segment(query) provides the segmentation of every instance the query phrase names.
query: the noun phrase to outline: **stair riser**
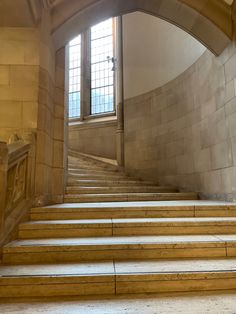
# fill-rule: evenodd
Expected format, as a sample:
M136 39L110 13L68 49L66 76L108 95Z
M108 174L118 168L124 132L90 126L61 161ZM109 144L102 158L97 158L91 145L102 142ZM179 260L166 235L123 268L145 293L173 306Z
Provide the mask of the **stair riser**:
M117 210L107 212L102 210L99 212L75 212L71 213L65 212L59 212L53 213L54 212L37 213L31 213L31 220L35 221L38 220L50 220L83 219L92 219L127 218L162 218L167 217L165 218L186 217L194 217L194 213L188 210L172 211L174 210L158 211L147 210L137 211L133 211L125 210L115 211ZM235 215L236 217L236 212Z
M127 180L125 181L132 180L133 182L132 178L126 177L123 175L114 175L106 174L108 175L92 174L68 174L68 180L72 179L81 180L108 180L112 181L119 180Z
M92 195L85 196L87 197L81 196L71 197L67 195L64 198L64 202L71 203L85 203L106 202L110 202L135 201L158 201L189 200L197 200L197 196L192 194L182 196L180 193L178 193L171 195L165 195L165 193L157 195L150 195L146 196L140 195L134 196L130 195L124 196L120 196L116 195L112 196L106 195L96 196L96 197Z
M92 174L101 175L120 175L123 173L116 171L112 171L106 170L108 171L96 170L83 169L79 169L71 168L73 169L68 169L68 173L71 174L69 173L76 174L81 174L94 175Z
M23 284L13 285L9 284L6 286L1 286L1 280L0 283L0 298L21 297L48 297L71 296L75 296L98 295L115 295L115 285L114 281L108 281L100 282L76 283L76 278L78 282L79 280L75 276L75 280L71 279L71 283L68 283L68 280L64 279L64 282L58 283L53 284L54 279L47 280L49 283L41 284L35 280L36 282L31 283L27 284L27 282Z
M75 188L77 189L71 188L67 188L66 193L71 194L92 194L121 193L175 193L177 189L167 188L163 188L153 187L155 188L147 187L117 187L111 188L113 187L101 188L97 189L93 187L89 188Z
M78 167L78 163L69 163L68 165L68 169L74 169L78 170L82 169L89 170L95 170L102 171L100 170L107 171L117 171L117 167L115 166L106 165L102 166L98 165L83 163L79 163L79 165Z
M93 187L97 186L106 187L110 187L131 186L135 185L136 186L140 186L147 185L151 186L154 184L150 182L134 181L121 181L117 180L113 181L100 181L96 180L89 182L89 179L86 183L86 180L72 180L70 179L67 184L67 186L76 186L81 187L79 186Z
M229 208L223 205L221 209L213 207L211 209L202 208L196 209L192 206L180 206L176 209L171 207L164 209L162 207L154 209L150 207L142 207L142 209L128 208L124 209L108 208L106 210L98 208L94 211L89 208L84 208L83 210L76 208L64 212L59 208L55 211L50 210L48 211L38 212L33 209L29 218L34 221L39 220L46 220L87 219L101 219L124 218L167 218L190 217L236 217L236 208Z
M105 278L103 282L90 282L80 283L75 281L80 281L77 277L71 278L61 278L59 283L57 278L50 278L50 280L43 278L34 278L30 280L24 279L23 283L10 279L8 284L6 279L5 281L5 285L2 285L0 280L0 294L1 298L26 297L53 297L70 296L113 295L145 293L178 292L202 291L221 290L231 290L236 289L236 282L235 273L233 272L225 275L223 274L202 273L198 274L194 274L194 279L187 279L192 275L188 275L180 279L175 277L177 275L169 275L165 277L157 275L143 275L135 276L117 275L115 280L114 276Z
M19 233L19 239L28 239L47 238L58 238L79 237L90 237L97 236L99 237L112 236L112 229L110 228L99 228L95 229L96 228L92 229L58 229L45 230L47 229L41 230L20 230Z
M200 226L169 226L170 227L157 226L153 227L149 225L145 227L131 227L133 226L118 228L114 228L110 227L104 228L78 228L74 227L74 228L51 229L43 228L45 229L19 230L19 239L56 238L79 237L85 237L126 236L157 235L189 235L212 234L234 234L236 227L236 225L228 226L221 225L215 226L210 225Z
M153 245L153 249L145 248L144 250L145 245L140 249L132 249L132 244L128 250L126 245L122 250L122 248L109 247L109 249L105 249L94 247L87 250L84 248L79 249L72 246L68 247L65 246L56 252L50 247L43 247L43 252L41 246L41 251L35 252L26 251L16 252L11 251L11 253L5 252L3 256L3 264L26 264L49 263L71 262L90 261L100 261L116 259L118 260L147 259L161 259L192 258L203 258L226 257L226 250L224 246L218 247L197 247L174 248L167 248L164 246L156 248ZM232 257L236 256L236 249L229 250L228 255Z
M128 282L116 282L116 294L131 294L154 293L160 293L167 292L165 293L176 292L186 292L205 291L224 290L228 290L235 289L236 283L236 279L233 273L232 278L222 279L204 279L182 280L175 279L171 280L155 280L157 281L151 280L140 281L136 280L135 282L126 281Z

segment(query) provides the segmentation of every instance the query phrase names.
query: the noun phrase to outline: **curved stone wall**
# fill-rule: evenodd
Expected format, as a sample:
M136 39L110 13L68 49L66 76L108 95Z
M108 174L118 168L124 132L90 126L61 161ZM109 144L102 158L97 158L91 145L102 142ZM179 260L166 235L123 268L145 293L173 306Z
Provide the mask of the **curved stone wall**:
M197 60L206 49L206 48L191 36L177 27L160 19L144 13L136 12L123 16L123 49L124 81L124 95L125 99L139 95L152 90L163 85L172 80L183 72Z
M236 199L236 83L236 52L235 45L231 44L221 56L216 58L213 54L207 51L200 57L198 61L176 79L161 87L143 95L125 100L125 169L129 173L145 179L152 179L157 181L161 184L170 184L186 190L198 191L202 197L223 199L225 200Z

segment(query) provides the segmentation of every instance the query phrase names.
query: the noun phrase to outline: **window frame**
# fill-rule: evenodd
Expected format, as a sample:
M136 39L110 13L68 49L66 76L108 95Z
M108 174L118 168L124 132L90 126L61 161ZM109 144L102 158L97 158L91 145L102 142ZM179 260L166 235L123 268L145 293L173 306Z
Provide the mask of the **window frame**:
M79 66L70 67L71 63L70 57L68 60L68 118L71 120L76 120L80 119L81 111L81 82L82 82L81 78L81 74L82 56L82 38L81 34L78 34L73 40L77 38L78 37L80 37L80 41L78 45L78 43L71 45L71 41L68 46L69 53L70 53L70 49L77 46L80 46L80 56L79 60L80 62ZM79 92L77 91L75 91L71 92L70 89L71 85L70 84L70 72L76 70L79 69L80 74L79 76L80 80L79 84L80 88L79 90L80 96L80 107L79 105L80 111L80 115L75 116L71 117L69 115L70 109L69 107L70 95Z
M116 72L116 64L117 66L116 57L116 51L119 39L117 35L117 31L119 19L115 17L112 17L113 21L113 53L115 61L114 81L113 86L113 94L114 98L113 103L113 111L97 113L91 114L92 107L91 100L91 91L92 93L91 84L91 27L87 30L80 34L81 38L81 59L80 70L81 68L80 77L80 116L76 117L69 117L69 97L68 100L68 119L69 123L81 122L85 120L92 120L98 118L108 117L110 116L112 117L117 115L116 90L117 90L116 83L117 85ZM69 91L69 85L68 88Z

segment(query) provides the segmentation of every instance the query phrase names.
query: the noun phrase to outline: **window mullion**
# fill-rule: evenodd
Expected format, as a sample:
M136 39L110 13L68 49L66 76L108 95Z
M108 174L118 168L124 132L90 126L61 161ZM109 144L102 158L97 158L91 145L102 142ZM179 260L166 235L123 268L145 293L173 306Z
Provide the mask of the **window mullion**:
M82 33L82 41L81 70L81 115L80 120L83 121L85 117L89 115L90 113L90 85L91 87L90 78L90 30L89 30Z

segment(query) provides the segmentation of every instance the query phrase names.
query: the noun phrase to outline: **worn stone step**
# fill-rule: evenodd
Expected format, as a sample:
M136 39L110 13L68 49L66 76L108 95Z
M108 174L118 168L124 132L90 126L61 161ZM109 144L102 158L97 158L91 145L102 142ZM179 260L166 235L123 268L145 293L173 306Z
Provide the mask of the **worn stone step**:
M113 262L109 261L108 262L65 264L37 265L7 266L0 266L0 298L27 297L43 297L74 296L97 295L104 295L115 294L115 278Z
M116 160L112 159L105 158L92 155L88 156L89 155L83 156L71 156L69 152L68 158L68 162L71 163L85 163L99 166L100 167L117 167L118 165Z
M198 198L197 194L192 192L178 193L173 193L165 192L167 193L161 192L163 193L124 193L90 194L66 194L64 198L64 202L70 203L77 202L75 203L86 202L110 202L139 201L154 201L183 200L197 200Z
M158 236L133 236L105 237L75 238L37 239L25 240L16 240L6 245L3 249L3 263L14 264L51 263L106 260L120 259L118 260L141 259L164 259L168 258L172 259L187 258L236 257L236 235L218 235L190 235Z
M138 186L133 185L131 186L122 186L114 187L110 186L104 187L95 187L97 186L91 187L87 187L81 186L79 187L75 186L67 187L66 189L66 193L69 194L100 194L121 193L150 193L148 192L161 193L169 192L172 193L177 192L176 188L161 186L144 186L146 185Z
M22 223L19 227L19 238L22 239L42 238L73 237L117 236L150 235L167 235L216 234L231 234L235 232L236 228L236 217L232 217L188 218L184 218L138 218L106 219L68 220L31 221L31 222Z
M191 259L183 260L121 261L117 260L91 263L56 264L58 265L49 264L10 266L0 266L0 294L1 298L29 297L49 297L99 295L113 295L143 293L166 292L200 291L217 290L230 290L236 288L236 259Z
M236 259L219 259L202 259L172 260L134 261L114 261L116 278L116 294L152 293L167 292L199 291L235 289L236 283Z
M75 179L79 179L96 180L117 180L121 179L126 180L134 180L134 179L124 174L119 172L115 173L108 174L90 173L75 173L69 172L68 174L68 178Z
M77 161L73 162L69 162L68 164L68 168L80 168L89 169L106 170L111 170L115 171L119 169L117 168L119 167L107 164L99 165L95 163L84 162L80 162Z
M120 173L117 169L117 171L113 170L102 170L98 169L100 170L85 169L73 168L69 168L68 171L68 173L87 174L94 174L92 173L101 174L112 174L116 175L121 174L125 174L121 172Z
M89 180L101 180L105 181L110 180L114 181L116 180L133 181L134 179L130 177L126 176L122 174L111 175L97 174L87 174L85 173L81 174L73 173L69 173L67 179L68 177L68 180Z
M128 202L116 202L94 203L78 203L58 204L49 206L33 208L30 211L30 220L46 220L69 219L97 219L120 218L148 218L195 217L236 217L236 203L231 203L215 201L204 201L200 200L190 201L150 201Z
M115 180L89 180L79 179L81 180L75 179L70 179L72 178L68 179L67 186L89 186L93 187L100 186L106 187L107 186L131 186L133 185L144 186L142 185L147 186L145 185L152 186L157 184L149 181L129 180L121 180L123 179Z
M98 167L99 166L94 166L86 164L81 164L81 163L79 164L70 164L68 165L68 169L72 169L76 171L78 170L78 171L82 170L80 171L106 171L108 172L113 170L115 173L116 171L115 169L111 169L107 168L109 169Z
M125 174L121 172L109 171L88 170L84 170L80 169L81 170L70 170L68 171L68 175L96 175L100 175L107 176L105 175L112 176L126 176Z

